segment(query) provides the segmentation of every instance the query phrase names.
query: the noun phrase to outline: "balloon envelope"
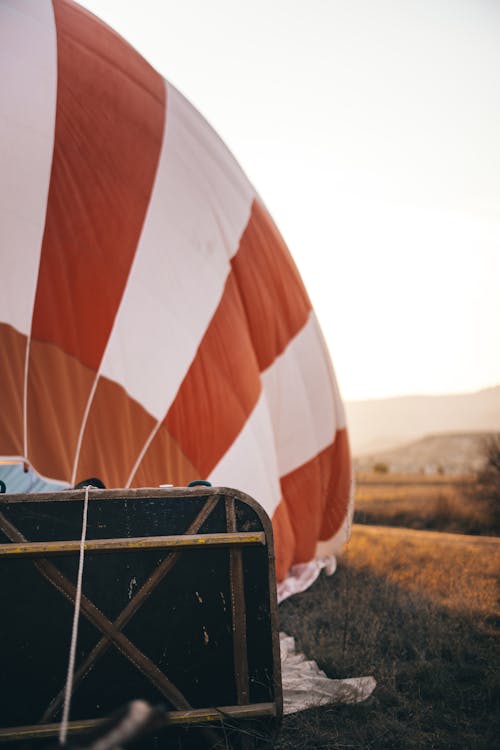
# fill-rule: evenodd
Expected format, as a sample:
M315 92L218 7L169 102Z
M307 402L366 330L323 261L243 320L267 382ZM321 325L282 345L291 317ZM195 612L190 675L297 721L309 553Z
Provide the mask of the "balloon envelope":
M0 4L0 141L3 147L0 186L1 295L0 304L1 374L0 457L28 462L38 478L33 489L40 489L41 476L58 486L72 485L88 476L99 476L108 487L183 485L196 478L242 489L257 499L272 517L276 540L278 578L283 578L292 564L313 559L318 541L337 538L348 520L351 472L344 408L314 311L290 254L260 198L224 144L199 113L126 42L94 16L68 0L3 0Z

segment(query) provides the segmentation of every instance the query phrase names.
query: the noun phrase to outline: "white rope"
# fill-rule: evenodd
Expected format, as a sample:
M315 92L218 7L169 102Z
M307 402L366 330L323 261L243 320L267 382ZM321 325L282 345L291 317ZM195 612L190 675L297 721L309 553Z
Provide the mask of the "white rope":
M79 618L82 588L83 569L84 559L84 548L86 536L89 486L87 484L85 491L80 548L79 564L76 591L71 641L67 675L63 713L60 727L59 738L59 744L64 745L66 741L68 726L70 705L73 687L73 681Z

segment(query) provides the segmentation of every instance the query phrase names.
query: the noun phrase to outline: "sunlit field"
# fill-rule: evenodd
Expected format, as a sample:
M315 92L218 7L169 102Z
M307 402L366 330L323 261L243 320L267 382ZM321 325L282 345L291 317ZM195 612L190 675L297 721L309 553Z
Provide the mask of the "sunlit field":
M477 495L477 480L471 476L460 477L376 474L358 476L357 480L355 521L364 524L376 524L468 534L494 534L498 532L491 505Z
M500 567L500 539L492 537L468 536L435 532L425 532L403 529L355 525L344 559L345 564L353 570L366 571L386 577L388 581L409 591L422 594L436 604L447 607L450 611L480 615L490 622L500 615L500 607L498 586Z
M351 540L334 576L320 578L311 589L280 606L281 628L296 637L299 647L331 677L374 675L378 688L367 702L352 706L326 706L285 718L277 747L283 750L342 748L414 749L425 748L484 750L497 748L500 734L499 643L500 610L499 605L500 538L456 534L383 526L384 521L403 511L411 518L416 505L427 508L421 516L431 528L436 491L446 493L451 506L463 489L443 480L440 486L424 478L418 487L387 487L387 476L379 497L373 487L362 488L357 510L369 508L378 525L354 525ZM463 527L470 523L464 510Z

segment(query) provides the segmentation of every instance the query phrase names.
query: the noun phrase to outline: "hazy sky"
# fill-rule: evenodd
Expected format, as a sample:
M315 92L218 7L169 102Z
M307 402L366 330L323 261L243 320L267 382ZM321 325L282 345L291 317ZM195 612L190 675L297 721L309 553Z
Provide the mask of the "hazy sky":
M196 0L85 0L84 4L124 36L204 114L236 156L275 219L301 271L324 331L344 398L355 399L414 393L440 393L473 390L500 382L500 2L496 0Z

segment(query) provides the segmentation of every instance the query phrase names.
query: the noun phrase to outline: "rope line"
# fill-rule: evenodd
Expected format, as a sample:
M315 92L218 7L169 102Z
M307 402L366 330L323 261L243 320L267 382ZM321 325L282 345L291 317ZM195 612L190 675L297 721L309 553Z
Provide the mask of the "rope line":
M89 485L85 486L85 494L83 512L78 573L76 591L72 631L66 683L63 713L61 721L59 736L59 744L63 746L66 742L69 718L69 714L73 687L73 681L80 609L84 559L84 548L86 536L87 524Z

